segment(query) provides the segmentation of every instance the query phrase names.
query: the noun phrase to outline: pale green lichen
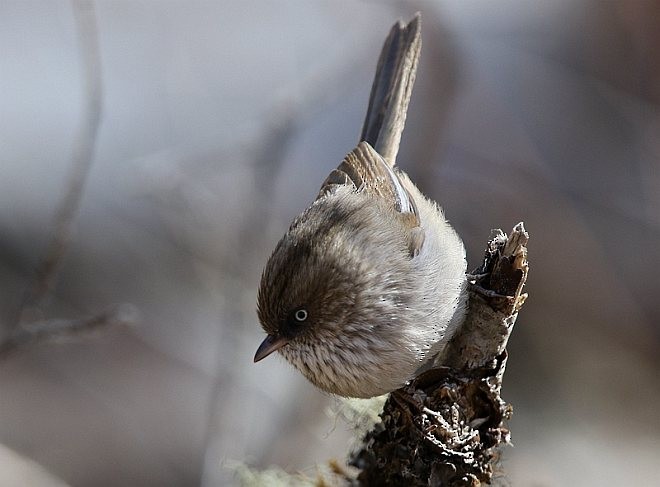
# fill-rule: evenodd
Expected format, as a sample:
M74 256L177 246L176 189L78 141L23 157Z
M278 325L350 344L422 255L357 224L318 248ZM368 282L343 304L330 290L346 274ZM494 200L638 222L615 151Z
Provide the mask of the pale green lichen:
M232 462L228 467L234 470L235 474L236 484L242 487L338 487L347 485L347 478L342 468L338 469L336 464L332 462L325 466L316 466L316 475L312 477L302 473L290 473L285 471L278 467L273 466L263 470L257 470L239 462Z
M242 487L334 487L347 485L352 477L352 468L346 466L335 460L330 460L327 464L315 466L315 477L300 472L296 473L289 473L278 467L272 467L262 470L254 469L241 462L231 462L226 465L235 472L236 484ZM347 425L353 432L351 444L351 450L360 444L363 437L380 420L379 415L382 410L387 396L382 396L369 399L338 398L335 403L328 408L327 412L330 417L335 419L335 428L338 421Z
M348 426L353 432L350 450L352 450L361 443L363 438L380 420L379 416L382 411L388 395L384 395L367 399L345 398L338 398L334 405L330 406L327 411L328 415L338 421L340 420Z

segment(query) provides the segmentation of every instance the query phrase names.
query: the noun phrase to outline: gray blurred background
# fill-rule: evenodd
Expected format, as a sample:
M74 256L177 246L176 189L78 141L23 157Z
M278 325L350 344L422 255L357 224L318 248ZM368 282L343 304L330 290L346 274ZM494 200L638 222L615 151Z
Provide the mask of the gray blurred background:
M513 404L512 446L503 453L504 482L525 486L656 485L660 476L660 301L657 296L660 251L660 2L628 0L375 2L371 1L106 1L95 3L103 106L92 165L54 291L40 308L44 318L78 319L126 302L139 316L134 326L110 326L93 337L29 346L0 362L0 485L145 486L234 485L233 462L314 473L313 464L346 456L350 429L326 413L337 401L316 390L277 356L254 366L251 359L262 337L255 314L255 296L262 265L291 219L313 199L323 178L356 144L381 43L395 20L423 11L423 55L399 162L425 192L439 201L466 243L471 268L477 267L491 227L507 230L523 219L531 235L529 296L510 341L503 396ZM87 122L82 61L73 4L65 1L0 1L0 331L6 336L24 291L54 232L56 210L66 189L77 142Z

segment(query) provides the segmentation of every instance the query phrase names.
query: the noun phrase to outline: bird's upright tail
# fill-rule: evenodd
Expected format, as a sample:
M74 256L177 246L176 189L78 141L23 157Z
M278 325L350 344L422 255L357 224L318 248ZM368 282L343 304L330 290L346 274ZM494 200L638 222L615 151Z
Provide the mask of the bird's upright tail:
M405 122L408 107L415 78L421 46L421 16L418 12L406 26L401 21L393 26L383 46L378 63L371 91L368 108L360 140L368 142L390 165L394 166Z

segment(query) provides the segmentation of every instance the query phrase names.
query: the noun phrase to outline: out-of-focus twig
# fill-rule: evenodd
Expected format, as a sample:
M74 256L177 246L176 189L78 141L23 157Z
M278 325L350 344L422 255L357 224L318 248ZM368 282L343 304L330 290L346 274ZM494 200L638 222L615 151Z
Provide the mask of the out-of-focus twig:
M82 335L88 335L112 326L124 325L129 326L136 322L134 306L124 304L86 318L69 320L65 319L54 319L32 322L19 327L5 340L0 345L0 361L4 359L13 353L35 343L46 341L62 341Z
M42 259L37 265L33 276L27 287L22 301L10 326L7 338L0 343L0 360L14 351L36 342L94 330L112 323L126 322L125 314L116 310L100 313L90 318L69 320L58 319L46 320L38 319L40 306L53 288L65 254L71 240L75 221L93 160L102 111L102 81L99 44L94 4L91 0L73 0L73 10L80 48L83 91L83 114L79 134L74 144L70 172L61 201L55 215L53 235Z
M31 309L39 306L53 286L72 234L74 222L93 159L102 108L102 82L98 39L93 1L85 0L74 0L73 4L80 47L84 102L83 118L79 135L75 143L72 164L65 192L56 213L54 233L43 258L38 264L32 281L28 287L19 311L15 325L19 326L24 322L26 315Z

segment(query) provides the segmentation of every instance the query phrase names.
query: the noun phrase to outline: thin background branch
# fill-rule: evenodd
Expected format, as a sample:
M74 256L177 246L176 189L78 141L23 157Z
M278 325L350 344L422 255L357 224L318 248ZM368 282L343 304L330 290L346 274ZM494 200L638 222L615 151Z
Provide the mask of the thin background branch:
M89 0L73 0L72 4L80 51L81 76L83 89L83 112L79 134L74 143L71 167L63 196L55 215L53 234L42 260L37 264L34 274L26 289L23 299L10 326L9 335L0 345L0 360L17 349L36 341L77 333L117 321L126 321L124 308L106 311L90 318L74 320L40 320L40 307L53 288L73 234L74 224L94 157L102 111L103 91L99 44L94 3Z
M93 2L86 0L73 0L73 9L80 48L84 106L79 135L75 143L72 163L65 193L56 212L54 233L43 259L37 266L33 280L29 285L18 315L16 326L20 326L29 308L38 307L53 287L64 256L71 239L74 223L93 159L102 109L102 82L99 47L94 6Z

